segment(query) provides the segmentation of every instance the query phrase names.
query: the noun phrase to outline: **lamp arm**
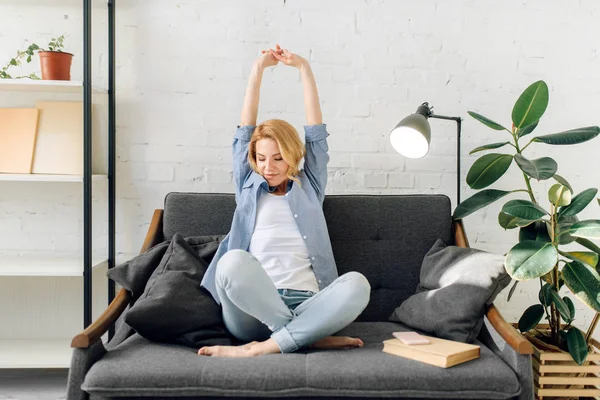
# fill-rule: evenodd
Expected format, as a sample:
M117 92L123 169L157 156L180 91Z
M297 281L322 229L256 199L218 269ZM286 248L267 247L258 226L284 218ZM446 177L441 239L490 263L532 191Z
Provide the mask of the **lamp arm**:
M461 149L461 133L462 117L452 117L434 114L431 112L428 118L433 118L447 120L454 120L457 124L457 155L456 159L457 165L457 183L456 181L457 189L456 187L457 195L457 201L456 205L458 206L460 203L460 189L461 167L460 161Z
M463 120L462 119L461 117L453 117L445 116L434 114L433 113L428 116L430 118L434 118L448 120L453 120L458 122Z

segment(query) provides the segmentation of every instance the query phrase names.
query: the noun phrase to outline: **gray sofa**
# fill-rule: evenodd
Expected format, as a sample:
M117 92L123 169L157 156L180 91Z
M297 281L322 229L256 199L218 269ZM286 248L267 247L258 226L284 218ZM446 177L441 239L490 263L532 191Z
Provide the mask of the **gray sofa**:
M358 271L367 276L372 288L370 303L356 321L339 334L361 337L365 343L365 347L349 350L323 350L309 349L290 354L279 354L243 359L228 359L197 356L195 349L176 345L150 342L131 330L121 330L106 344L100 338L113 323L118 327L132 296L122 288L101 318L72 340L73 354L68 383L68 399L175 398L347 398L371 398L518 399L533 399L531 345L504 320L493 305L488 308L484 325L477 342L481 347L481 358L446 370L384 353L382 341L392 337L391 332L407 328L386 320L400 303L416 291L422 259L437 238L461 246L468 246L461 221L452 222L449 198L441 195L327 195L323 206L339 272ZM142 251L179 233L186 236L227 234L235 207L234 194L169 193L165 199L164 210L155 210Z

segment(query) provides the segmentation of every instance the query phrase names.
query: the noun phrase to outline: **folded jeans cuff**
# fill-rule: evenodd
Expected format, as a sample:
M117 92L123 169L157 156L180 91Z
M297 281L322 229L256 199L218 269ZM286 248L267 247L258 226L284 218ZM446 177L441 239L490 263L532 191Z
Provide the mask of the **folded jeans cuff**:
M271 338L273 338L279 346L281 353L290 353L295 351L299 348L289 332L285 326L283 326L278 330L272 333Z

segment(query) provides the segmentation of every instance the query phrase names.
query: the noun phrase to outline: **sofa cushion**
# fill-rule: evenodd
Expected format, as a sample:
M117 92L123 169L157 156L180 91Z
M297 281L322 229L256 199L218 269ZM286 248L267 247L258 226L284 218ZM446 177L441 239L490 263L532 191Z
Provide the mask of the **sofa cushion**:
M123 263L108 270L107 273L108 278L116 282L122 287L131 292L134 302L138 299L145 290L147 282L155 270L160 264L167 249L169 246L171 237L167 240L163 241L144 252ZM218 247L218 244L224 239L224 235L201 235L192 237L186 237L185 240L198 254L205 262L210 263Z
M417 292L405 301L394 311L388 320L403 323L409 326L438 337L464 342L473 342L479 333L483 322L486 305L491 305L498 293L508 285L511 279L505 270L503 256L471 248L463 248L455 246L448 246L441 240L437 240L423 260Z
M368 279L372 289L369 304L356 321L385 321L399 304L413 294L419 280L419 273L423 257L439 237L447 243L453 243L450 199L444 195L327 195L322 206L339 275L352 271L358 271ZM172 192L166 196L164 205L163 230L165 239L169 239L177 232L185 236L226 234L229 230L236 204L234 194L198 193L180 193Z
M409 330L404 325L389 322L369 323L356 321L338 334L360 337L365 342L365 347L349 350L320 350L310 349L288 354L275 354L251 358L223 358L198 356L194 350L178 345L151 342L136 334L109 352L91 367L82 386L87 393L100 396L209 396L238 397L250 396L281 397L316 396L367 397L494 399L509 399L519 394L520 388L517 378L509 366L482 344L480 358L448 369L444 369L382 352L383 341L392 337L392 332Z
M138 299L142 294L149 278L160 263L169 243L164 242L154 246L146 251L134 257L127 261L112 268L107 271L107 277L117 283L123 288L130 292L134 301Z
M196 348L206 345L227 345L232 343L231 338L223 323L221 309L206 289L199 285L209 264L199 256L196 249L208 252L215 253L219 241L209 237L202 240L194 240L195 249L191 247L181 235L175 233L160 263L148 280L145 290L138 300L125 314L125 322L143 336L151 340L177 343Z

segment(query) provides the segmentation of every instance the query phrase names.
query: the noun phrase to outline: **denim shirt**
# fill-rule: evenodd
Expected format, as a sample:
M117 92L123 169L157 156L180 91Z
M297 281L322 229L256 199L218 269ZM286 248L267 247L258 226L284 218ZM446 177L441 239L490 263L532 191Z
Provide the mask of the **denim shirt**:
M303 168L298 175L301 185L297 185L294 181L288 180L287 191L285 195L301 235L305 239L308 253L320 290L332 283L338 275L327 227L322 208L327 180L327 165L329 160L326 124L304 126L306 151ZM216 302L221 303L216 289L215 274L218 261L228 250L239 249L248 251L255 224L256 213L259 196L267 194L269 189L267 181L252 169L248 161L248 148L255 126L242 126L237 129L233 142L233 176L235 184L236 209L233 217L231 229L221 243L207 270L201 283L212 295Z

